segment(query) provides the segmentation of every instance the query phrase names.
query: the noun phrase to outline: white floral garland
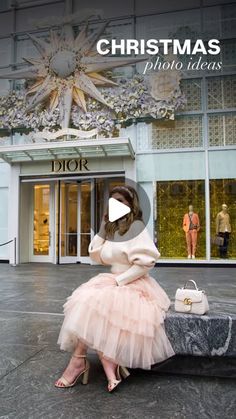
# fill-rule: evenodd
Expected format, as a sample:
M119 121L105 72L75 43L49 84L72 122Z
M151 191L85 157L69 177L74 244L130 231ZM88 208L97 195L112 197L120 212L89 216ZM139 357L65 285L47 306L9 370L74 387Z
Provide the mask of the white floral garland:
M136 121L141 118L151 117L155 119L165 118L166 119L174 119L174 115L176 110L184 106L186 101L177 85L167 100L157 100L152 97L150 93L150 87L147 80L140 75L136 75L130 80L119 79L117 87L103 88L100 89L105 99L110 106L109 108L88 97L87 102L87 112L85 113L76 106L72 106L71 119L71 126L84 130L89 130L97 128L99 133L104 136L113 136L117 128ZM11 92L8 96L0 97L0 129L10 129L36 131L36 132L46 128L51 131L55 131L60 126L60 113L58 107L52 113L45 109L39 106L32 112L26 113L27 100L25 90Z

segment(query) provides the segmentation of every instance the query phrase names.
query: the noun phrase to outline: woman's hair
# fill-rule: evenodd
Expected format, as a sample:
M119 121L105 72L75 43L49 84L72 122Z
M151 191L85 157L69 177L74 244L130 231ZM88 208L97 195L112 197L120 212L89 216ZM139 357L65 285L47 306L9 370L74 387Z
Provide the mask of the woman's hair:
M120 234L121 235L125 234L129 229L131 225L135 220L139 220L143 221L142 218L142 211L140 207L138 195L135 189L130 186L123 185L121 186L116 186L112 189L110 193L111 198L116 192L122 195L128 203L130 207L131 211L125 217L125 221L124 228ZM108 221L108 216L106 221L105 228L106 234L108 238L113 238L116 231L119 230L119 220L112 222Z

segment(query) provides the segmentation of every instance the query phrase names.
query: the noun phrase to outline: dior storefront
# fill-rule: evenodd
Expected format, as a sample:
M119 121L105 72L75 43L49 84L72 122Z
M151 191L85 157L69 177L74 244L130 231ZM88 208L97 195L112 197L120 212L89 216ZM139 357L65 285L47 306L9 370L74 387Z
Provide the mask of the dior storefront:
M33 262L65 263L90 262L88 255L88 245L92 236L100 224L111 188L116 185L124 182L124 177L135 179L134 151L130 140L123 138L115 141L107 139L102 141L96 140L96 147L93 140L68 141L64 143L54 143L47 145L16 146L1 148L0 152L1 158L10 163L9 201L4 203L8 208L8 237L16 238L16 263ZM14 263L14 250L12 245L10 253L10 262Z
M44 0L40 3L33 0L29 2L14 1L10 7L6 1L0 12L0 244L16 239L16 252L12 243L0 247L0 261L33 262L68 263L89 262L87 248L92 235L97 231L111 187L128 177L140 184L148 194L151 206L151 214L148 227L161 253L160 263L236 263L236 97L235 2L203 0L191 0L191 9L187 1L175 2L173 7L166 2L125 2L124 14L119 2L107 7L106 1L100 1L103 17L92 16L86 26L86 13L81 11L81 2L64 0ZM133 39L135 33L136 39L185 39L220 40L221 50L217 60L223 63L219 71L188 70L174 73L153 71L148 80L143 76L143 68L137 57L100 57L99 63L94 59L93 48L100 36L109 39ZM227 249L221 252L215 240L222 204L226 205L227 220L222 234L228 233ZM194 215L194 243L196 250L189 249L187 241L192 233L186 234L183 223L184 217L189 219L189 205L193 209ZM59 139L60 129L66 134ZM181 56L183 64L189 57ZM32 132L37 140L29 138ZM95 128L97 135L90 135Z

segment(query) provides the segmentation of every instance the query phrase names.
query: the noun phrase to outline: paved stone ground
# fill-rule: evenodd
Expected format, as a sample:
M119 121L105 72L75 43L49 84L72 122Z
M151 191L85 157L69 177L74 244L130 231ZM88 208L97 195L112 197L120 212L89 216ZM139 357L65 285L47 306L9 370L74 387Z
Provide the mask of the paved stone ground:
M132 370L131 375L119 388L115 394L106 393L106 381L101 366L94 353L90 353L92 368L90 381L87 386L78 385L68 390L54 388L53 383L63 370L69 358L69 354L60 351L56 343L62 320L62 306L67 296L78 286L105 268L82 265L54 265L26 264L15 268L0 263L0 419L7 419L52 419L56 418L81 419L131 419L135 418L180 419L204 419L215 418L226 419L235 418L235 397L236 381L231 379L161 374L155 371ZM236 293L235 268L191 268L161 267L153 269L152 273L173 300L176 288L188 279L195 279L200 287L206 288L212 311L236 313L235 303Z

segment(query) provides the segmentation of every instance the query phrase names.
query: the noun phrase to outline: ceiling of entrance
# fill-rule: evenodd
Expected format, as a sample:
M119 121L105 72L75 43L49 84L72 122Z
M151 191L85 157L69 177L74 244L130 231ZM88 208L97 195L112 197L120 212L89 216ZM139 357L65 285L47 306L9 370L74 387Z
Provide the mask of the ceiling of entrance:
M71 141L40 144L34 144L14 145L6 147L0 147L0 159L2 159L9 164L22 162L33 161L53 160L55 159L93 157L93 158L100 157L124 157L128 156L134 159L135 154L131 143L128 138L118 138L114 139L90 140Z

